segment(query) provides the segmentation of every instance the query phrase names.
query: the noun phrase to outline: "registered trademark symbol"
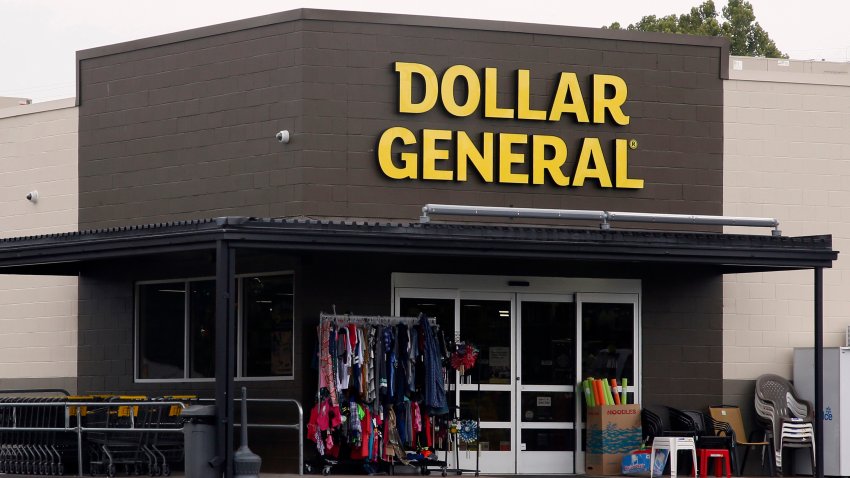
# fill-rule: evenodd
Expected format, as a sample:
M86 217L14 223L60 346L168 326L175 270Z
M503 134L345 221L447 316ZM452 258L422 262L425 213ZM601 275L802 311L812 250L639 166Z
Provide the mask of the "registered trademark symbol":
M638 144L637 140L633 139L632 138L629 142L629 148L633 150L638 148Z

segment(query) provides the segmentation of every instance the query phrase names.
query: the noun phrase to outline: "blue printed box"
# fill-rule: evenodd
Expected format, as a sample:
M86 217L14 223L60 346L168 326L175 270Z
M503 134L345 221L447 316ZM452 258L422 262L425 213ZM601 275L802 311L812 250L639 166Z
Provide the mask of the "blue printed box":
M642 431L641 426L641 407L637 404L592 407L588 409L587 416L586 469L587 474L606 475L620 475L623 456L640 447Z

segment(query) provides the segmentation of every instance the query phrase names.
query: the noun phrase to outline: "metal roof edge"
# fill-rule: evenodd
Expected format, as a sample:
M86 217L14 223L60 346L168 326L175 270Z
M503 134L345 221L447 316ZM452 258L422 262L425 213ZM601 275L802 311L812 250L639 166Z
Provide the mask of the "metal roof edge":
M537 23L507 21L380 12L354 11L325 9L301 8L221 23L81 50L77 51L77 61L190 40L281 23L302 20L309 20L366 23L496 31L601 39L714 47L728 49L728 40L718 37L596 28Z
M300 218L283 218L279 219L230 216L217 218L120 227L5 239L0 240L0 266L8 267L110 258L214 247L215 240L232 241L235 247L362 252L375 252L456 255L461 254L512 257L547 257L576 260L634 260L646 262L760 266L775 268L797 268L830 267L839 253L832 250L831 235L797 237L622 229L609 230L515 225L390 223L365 220L335 220Z
M81 50L76 52L76 94L75 105L79 106L81 93L80 76L80 65L83 60L149 48L281 23L304 20L350 22L494 31L641 42L712 47L720 48L720 65L719 74L721 79L728 78L729 41L724 38L716 37L583 27L518 22L404 14L303 8L232 21Z

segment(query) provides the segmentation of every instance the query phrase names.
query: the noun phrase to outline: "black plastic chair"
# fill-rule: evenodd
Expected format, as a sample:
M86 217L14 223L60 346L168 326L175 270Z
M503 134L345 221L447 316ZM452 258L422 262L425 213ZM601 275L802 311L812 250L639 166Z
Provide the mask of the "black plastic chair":
M728 424L716 421L709 415L699 411L693 410L684 410L680 412L687 416L694 425L697 436L696 439L696 445L698 449L722 449L729 451L730 461L730 465L733 470L738 470L734 436L731 428Z
M689 437L696 438L695 426L682 412L674 408L666 406L657 406L649 405L644 408L657 423L660 430L656 436L668 436Z

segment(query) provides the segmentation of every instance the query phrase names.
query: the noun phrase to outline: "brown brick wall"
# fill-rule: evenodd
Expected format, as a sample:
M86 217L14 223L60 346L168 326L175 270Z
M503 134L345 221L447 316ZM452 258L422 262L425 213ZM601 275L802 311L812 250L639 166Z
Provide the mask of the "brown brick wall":
M722 367L723 363L722 294L722 280L720 276L693 271L664 271L643 282L642 338L643 384L643 399L645 404L665 405L686 409L703 410L710 405L721 403L724 396Z
M285 168L295 158L271 150L274 133L281 129L300 130L301 99L300 94L300 53L301 34L293 22L275 25L80 61L80 195L82 229L121 224L148 223L167 220L230 215L270 216L272 204L283 204L295 197L291 184L271 184L272 172Z
M339 14L334 21L301 19L104 55L84 55L80 63L80 228L86 228L225 215L370 217L414 220L426 202L490 205L715 214L722 213L722 87L719 73L720 47L578 37L536 33L349 21ZM375 151L380 133L392 126L405 126L415 132L427 128L465 131L475 139L483 131L555 135L565 139L569 148L567 174L573 171L582 137L600 137L613 175L612 138L636 139L640 146L629 154L631 176L645 179L645 190L600 189L592 180L580 187L484 184L473 177L465 183L387 179L380 171ZM564 70L577 73L587 105L591 101L590 74L615 74L625 79L630 91L623 111L632 117L630 126L578 124L565 117L559 123L485 119L478 114L465 118L451 118L440 105L423 115L398 114L396 61L422 62L440 73L453 64L465 64L478 71L491 66L499 69L500 105L515 104L514 82L517 68L531 70L532 107L544 109L554 95L557 75ZM292 143L282 146L272 138L280 128L292 131Z

